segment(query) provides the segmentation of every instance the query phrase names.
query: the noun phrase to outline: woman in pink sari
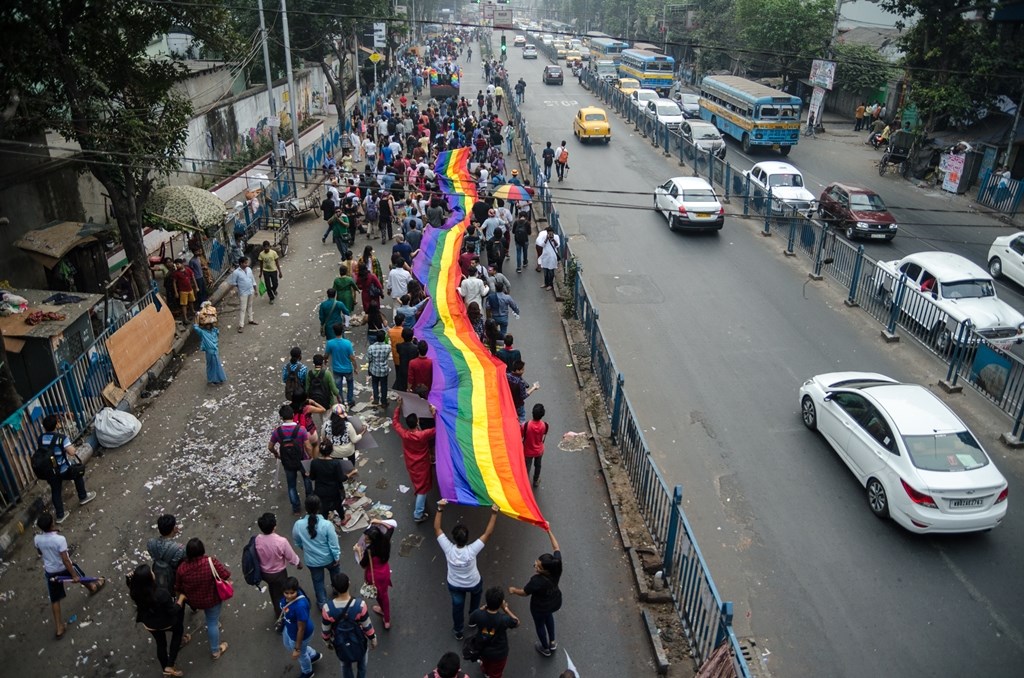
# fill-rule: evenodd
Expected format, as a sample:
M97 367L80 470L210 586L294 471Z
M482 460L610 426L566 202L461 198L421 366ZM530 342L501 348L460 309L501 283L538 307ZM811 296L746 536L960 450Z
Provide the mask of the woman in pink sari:
M353 547L360 565L364 570L365 582L376 588L378 605L373 606L373 611L383 617L384 629L388 631L391 627L389 589L391 585L391 571L389 563L391 548L391 538L398 523L394 520L380 520L374 519L364 533L364 537Z

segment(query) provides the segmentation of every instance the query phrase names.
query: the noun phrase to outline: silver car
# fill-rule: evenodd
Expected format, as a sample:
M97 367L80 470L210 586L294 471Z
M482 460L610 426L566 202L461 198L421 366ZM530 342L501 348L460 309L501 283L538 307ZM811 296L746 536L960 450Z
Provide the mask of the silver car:
M694 156L694 149L699 149L705 153L710 152L721 158L725 157L727 148L725 142L717 128L710 123L698 120L683 120L680 126L680 132L684 145L684 151L690 156Z

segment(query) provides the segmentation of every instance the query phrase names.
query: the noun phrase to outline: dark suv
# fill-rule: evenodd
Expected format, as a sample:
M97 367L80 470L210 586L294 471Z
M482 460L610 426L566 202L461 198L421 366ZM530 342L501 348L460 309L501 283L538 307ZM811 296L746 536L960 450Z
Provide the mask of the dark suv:
M549 65L544 67L543 76L543 80L544 84L554 84L563 85L563 72L560 66Z
M837 230L843 230L848 239L860 238L892 240L899 229L894 216L890 213L879 195L869 189L834 183L827 186L822 193L819 201L818 212L826 221L828 225Z

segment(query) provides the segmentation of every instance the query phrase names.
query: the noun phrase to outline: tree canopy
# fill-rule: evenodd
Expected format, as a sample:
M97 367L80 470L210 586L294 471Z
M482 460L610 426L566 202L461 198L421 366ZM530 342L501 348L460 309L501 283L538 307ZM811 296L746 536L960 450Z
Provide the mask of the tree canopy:
M834 47L834 54L837 65L835 80L835 87L853 93L858 93L863 90L880 88L892 77L895 71L894 65L879 55L873 47L861 44L837 43Z
M174 28L191 32L199 44L223 54L232 54L236 45L229 14L213 0L198 6L185 3L161 3L131 0L9 0L0 13L0 64L0 89L10 101L18 100L13 116L4 125L8 137L52 130L80 146L83 171L91 172L110 195L120 236L137 290L146 290L150 274L141 232L142 211L158 176L176 170L185 145L192 104L173 88L189 75L180 55L148 56L150 44Z

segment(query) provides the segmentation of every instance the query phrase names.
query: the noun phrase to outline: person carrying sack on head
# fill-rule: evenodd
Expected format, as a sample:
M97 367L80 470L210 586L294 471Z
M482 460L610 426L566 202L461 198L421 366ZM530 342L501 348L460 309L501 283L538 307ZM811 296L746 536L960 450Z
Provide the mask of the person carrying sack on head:
M96 492L87 492L84 480L85 468L76 455L76 450L68 436L58 432L59 421L56 415L51 414L43 418L44 433L39 436L37 449L32 458L33 470L38 478L49 482L56 523L61 524L67 517L62 496L63 481L70 480L74 482L80 504L83 506L97 497Z

